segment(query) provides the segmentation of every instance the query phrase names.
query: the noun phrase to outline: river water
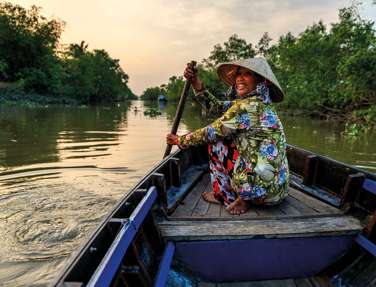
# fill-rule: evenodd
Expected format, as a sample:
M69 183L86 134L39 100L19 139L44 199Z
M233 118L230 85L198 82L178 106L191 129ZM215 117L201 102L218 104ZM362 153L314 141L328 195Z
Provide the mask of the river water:
M133 100L133 102L111 107L54 108L0 108L0 286L45 286L52 282L66 263L69 257L90 234L98 223L111 209L118 199L122 196L155 164L162 158L165 146L164 139L166 133L170 130L176 106L172 105L162 106ZM368 170L376 173L376 134L369 134L356 139L342 136L343 127L340 123L315 120L302 116L294 117L281 115L287 137L288 143L293 144ZM187 104L179 131L181 133L203 126L208 121L201 118L195 107ZM151 107L157 107L163 114L155 117L145 116L143 112Z

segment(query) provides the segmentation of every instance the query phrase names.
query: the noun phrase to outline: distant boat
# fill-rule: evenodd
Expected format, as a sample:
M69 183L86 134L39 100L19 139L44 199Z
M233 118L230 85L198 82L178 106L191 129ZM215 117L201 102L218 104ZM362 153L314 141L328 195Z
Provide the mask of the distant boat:
M167 97L164 95L159 95L158 97L158 101L163 102L167 102Z
M302 149L289 145L287 151L291 174L289 196L278 206L261 208L253 206L248 213L238 216L229 214L221 205L208 203L202 199L201 192L211 189L206 146L201 146L175 152L161 161L132 188L101 223L88 240L76 254L53 286L211 286L267 286L271 287L288 286L376 286L376 175Z

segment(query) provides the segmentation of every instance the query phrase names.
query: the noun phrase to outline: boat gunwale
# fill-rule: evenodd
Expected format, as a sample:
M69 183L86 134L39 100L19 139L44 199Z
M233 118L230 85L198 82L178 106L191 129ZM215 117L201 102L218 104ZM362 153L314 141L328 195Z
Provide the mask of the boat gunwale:
M174 157L182 151L177 150L162 160L151 168L134 186L130 188L128 193L123 196L100 222L94 230L88 235L86 240L79 246L77 250L72 253L62 272L60 272L56 279L53 282L52 286L59 286L59 284L63 284L65 279L73 269L77 263L87 250L102 230L110 221L116 213L122 206L126 202L130 199L134 192L147 182L147 181L157 170L161 168L166 164L167 164L170 158Z
M176 157L184 152L190 151L177 150L165 158L155 165L136 183L129 190L126 194L122 196L119 200L103 219L98 224L90 234L86 236L87 239L74 251L65 265L64 269L59 274L53 282L54 287L64 283L64 281L93 242L106 225L113 217L120 208L133 196L137 189L139 189L150 180L151 177L168 163L170 159ZM306 153L305 158L309 155L314 155L321 159L323 159L350 171L360 172L364 174L366 178L376 181L376 174L364 170L325 156L291 145L287 145L288 148ZM288 214L286 217L282 216L275 216L265 217L265 219L282 218L288 218ZM221 218L217 220L224 220L229 221L235 219L230 217L226 219ZM342 212L337 214L333 214L332 216L343 216ZM201 219L190 217L189 220L201 220ZM207 217L202 219L203 220L213 220L209 217ZM311 217L315 217L311 215L307 215L300 218ZM166 218L166 220L171 220L171 216ZM189 166L193 166L192 162L189 162ZM250 220L250 218L243 218L246 220ZM300 192L305 193L303 190L299 190ZM323 202L325 202L319 198L317 199ZM177 218L173 218L173 220L178 220ZM295 214L294 218L298 218ZM321 215L325 217L325 214ZM317 218L322 216L316 216ZM337 207L335 208L342 209Z

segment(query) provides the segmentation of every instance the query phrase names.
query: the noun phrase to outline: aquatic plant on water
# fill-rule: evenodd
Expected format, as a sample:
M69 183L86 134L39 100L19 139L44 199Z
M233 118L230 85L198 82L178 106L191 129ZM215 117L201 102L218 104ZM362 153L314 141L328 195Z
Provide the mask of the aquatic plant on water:
M144 115L147 116L151 117L155 117L162 114L161 113L161 112L154 108L149 108L148 110L144 111Z

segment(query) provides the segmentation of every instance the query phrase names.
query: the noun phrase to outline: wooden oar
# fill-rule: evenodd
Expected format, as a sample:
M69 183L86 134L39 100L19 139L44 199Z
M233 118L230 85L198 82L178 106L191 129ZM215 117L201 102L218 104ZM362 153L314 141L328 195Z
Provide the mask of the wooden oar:
M181 94L178 106L176 112L172 128L170 133L176 135L180 121L184 108L185 103L191 84L191 80L190 78L185 81L185 82L183 90ZM165 151L164 156L164 158L168 156L171 151L172 147L173 146L168 144ZM196 65L196 61L191 61L189 65L193 69L194 69Z

